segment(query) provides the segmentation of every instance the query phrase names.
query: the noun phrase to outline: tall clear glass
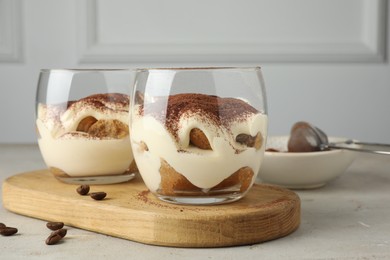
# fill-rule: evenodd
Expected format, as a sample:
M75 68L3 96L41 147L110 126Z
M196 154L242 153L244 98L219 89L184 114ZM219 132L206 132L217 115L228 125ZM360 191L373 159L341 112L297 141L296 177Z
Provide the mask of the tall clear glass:
M39 147L46 165L56 178L66 183L89 184L103 184L123 182L132 179L136 170L129 139L129 103L133 74L130 70L74 69L52 69L50 70L41 70L38 85L36 99L36 123Z
M252 187L262 162L267 134L267 111L265 87L260 67L238 68L228 67L216 68L186 68L140 69L136 71L133 99L131 103L131 122L130 126L132 149L140 173L149 190L160 199L168 202L182 204L218 204L236 201L244 196Z

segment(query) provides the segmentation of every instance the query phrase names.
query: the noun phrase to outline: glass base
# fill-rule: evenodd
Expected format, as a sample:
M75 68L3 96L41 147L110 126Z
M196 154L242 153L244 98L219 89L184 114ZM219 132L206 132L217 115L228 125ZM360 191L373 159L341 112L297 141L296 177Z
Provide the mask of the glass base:
M176 204L189 205L214 205L230 203L236 201L240 199L245 195L241 193L238 194L230 194L228 195L226 194L218 196L168 196L159 194L155 194L159 199L165 202Z
M91 176L77 177L65 176L67 177L59 176L54 176L60 181L69 184L86 184L90 185L105 184L112 184L125 182L130 180L134 178L135 177L135 173L130 173L121 175L105 176Z

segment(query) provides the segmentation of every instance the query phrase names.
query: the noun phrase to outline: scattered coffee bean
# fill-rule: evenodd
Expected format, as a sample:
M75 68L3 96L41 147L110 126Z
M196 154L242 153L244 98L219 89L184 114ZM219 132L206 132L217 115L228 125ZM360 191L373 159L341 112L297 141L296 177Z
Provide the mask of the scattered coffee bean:
M90 189L90 186L88 185L82 185L77 188L77 192L81 195L87 195Z
M17 228L9 227L4 227L0 229L0 234L4 236L10 236L15 234L19 231L18 230Z
M45 240L47 241L45 241L47 245L53 245L58 243L62 238L62 236L57 233L53 232L53 233L49 235L49 237Z
M107 194L104 192L93 192L95 193L91 193L90 196L95 200L101 200L105 198Z
M66 236L67 232L67 229L60 228L62 229L59 229L55 231L54 231L51 233L52 235L57 234L61 236L62 238Z
M236 136L236 142L241 143L239 144L247 145L249 147L254 147L255 145L256 140L256 136L252 136L245 134L240 134Z
M0 223L0 229L2 229L6 227L6 225L2 223Z
M63 228L64 224L63 222L49 222L46 224L47 228L48 228L52 230L58 230L62 228Z

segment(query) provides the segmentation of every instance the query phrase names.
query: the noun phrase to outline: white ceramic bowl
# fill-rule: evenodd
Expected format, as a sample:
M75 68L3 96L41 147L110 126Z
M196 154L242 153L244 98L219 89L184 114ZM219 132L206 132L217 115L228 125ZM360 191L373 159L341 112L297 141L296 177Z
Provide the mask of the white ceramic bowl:
M352 163L356 156L356 152L344 150L330 150L328 151L299 153L277 152L270 152L266 151L263 163L259 172L258 178L261 182L274 184L293 189L309 189L318 188L333 180L342 174ZM289 136L270 136L267 141L267 148L274 148L280 151L287 151L287 144ZM334 142L346 140L345 138L328 137L330 142Z

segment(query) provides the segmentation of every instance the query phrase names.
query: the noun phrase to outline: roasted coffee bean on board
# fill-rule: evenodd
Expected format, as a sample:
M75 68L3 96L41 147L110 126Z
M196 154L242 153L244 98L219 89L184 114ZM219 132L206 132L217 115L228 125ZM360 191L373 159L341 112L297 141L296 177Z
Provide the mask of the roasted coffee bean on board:
M63 222L49 222L46 224L47 228L48 228L52 230L57 230L63 228L64 224Z
M77 192L81 195L87 195L90 189L90 186L88 185L82 185L77 188Z
M90 196L95 200L101 200L105 198L107 194L104 192L93 192L95 193L91 193Z

